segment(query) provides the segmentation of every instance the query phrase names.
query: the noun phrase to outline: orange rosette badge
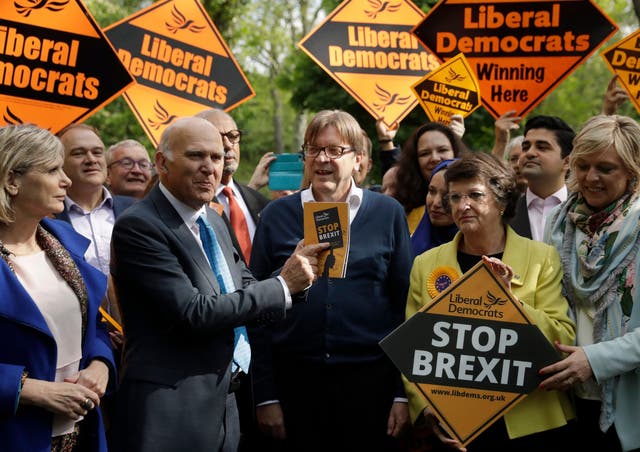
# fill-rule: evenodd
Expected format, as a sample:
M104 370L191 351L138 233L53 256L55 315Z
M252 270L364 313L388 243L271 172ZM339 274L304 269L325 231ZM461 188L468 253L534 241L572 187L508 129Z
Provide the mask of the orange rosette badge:
M427 290L432 299L437 297L440 293L446 289L449 285L460 277L457 271L453 267L447 266L439 266L431 273L427 281Z

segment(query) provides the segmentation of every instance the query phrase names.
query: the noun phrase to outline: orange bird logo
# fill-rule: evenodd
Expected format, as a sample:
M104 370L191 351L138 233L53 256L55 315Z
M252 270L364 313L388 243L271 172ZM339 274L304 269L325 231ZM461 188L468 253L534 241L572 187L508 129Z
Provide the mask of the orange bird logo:
M17 1L14 1L14 5L18 13L28 18L32 11L40 9L46 9L52 11L59 11L63 9L67 4L69 0L54 1L46 0L27 0L26 3L21 3Z
M364 10L365 14L372 19L376 19L377 15L383 12L387 11L392 13L396 11L401 7L401 3L393 3L393 4L389 1L373 0L369 0L368 2L374 10Z
M375 87L375 92L378 97L380 102L373 102L374 109L375 108L381 112L384 112L386 108L394 104L401 105L405 105L411 98L411 96L406 96L402 97L397 93L391 93L380 86L377 83Z
M154 110L156 114L156 119L146 118L151 128L157 130L161 127L169 124L178 117L175 115L170 115L166 109L156 100L154 107Z
M185 15L179 11L177 7L174 4L171 14L173 18L173 23L164 22L167 28L171 33L176 34L180 30L187 30L194 33L198 33L204 30L206 28L204 26L196 25L194 20L190 19L187 19Z

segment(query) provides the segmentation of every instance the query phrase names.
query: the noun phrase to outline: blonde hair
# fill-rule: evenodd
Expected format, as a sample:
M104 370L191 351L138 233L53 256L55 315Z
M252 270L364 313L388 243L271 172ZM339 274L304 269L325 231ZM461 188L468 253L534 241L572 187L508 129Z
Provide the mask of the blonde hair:
M568 190L575 191L579 189L575 168L577 159L613 148L621 159L626 169L636 181L633 187L633 191L638 191L640 186L637 182L640 177L640 127L634 119L625 116L615 115L598 115L588 119L573 141L573 149L570 159L570 172L567 184Z
M0 187L0 224L9 224L15 221L11 195L7 192L7 185L11 174L23 174L34 167L46 166L64 157L64 148L59 138L46 130L30 124L8 125L0 128Z

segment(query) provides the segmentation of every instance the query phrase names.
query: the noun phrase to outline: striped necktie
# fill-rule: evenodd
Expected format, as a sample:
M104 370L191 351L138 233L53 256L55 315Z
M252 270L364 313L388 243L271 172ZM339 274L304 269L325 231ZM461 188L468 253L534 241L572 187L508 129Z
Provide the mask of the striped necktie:
M211 267L220 285L222 294L233 293L236 289L228 266L216 237L215 232L211 226L205 218L201 215L196 222L199 227L200 237L206 255L209 261ZM239 326L234 329L234 353L233 357L234 365L231 370L235 371L236 366L248 374L251 356L251 350L249 345L247 332L245 326Z

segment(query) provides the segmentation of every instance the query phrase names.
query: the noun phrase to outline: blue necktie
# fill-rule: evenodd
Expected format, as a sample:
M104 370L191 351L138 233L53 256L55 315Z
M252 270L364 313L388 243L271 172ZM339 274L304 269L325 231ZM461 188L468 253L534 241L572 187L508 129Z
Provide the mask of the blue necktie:
M222 294L235 292L235 286L228 266L216 237L216 235L213 229L206 219L201 216L196 220L199 227L200 237L206 255L209 261L211 267L220 285ZM251 356L251 350L249 345L247 332L244 326L234 328L234 350L232 371L236 371L236 366L248 373Z

